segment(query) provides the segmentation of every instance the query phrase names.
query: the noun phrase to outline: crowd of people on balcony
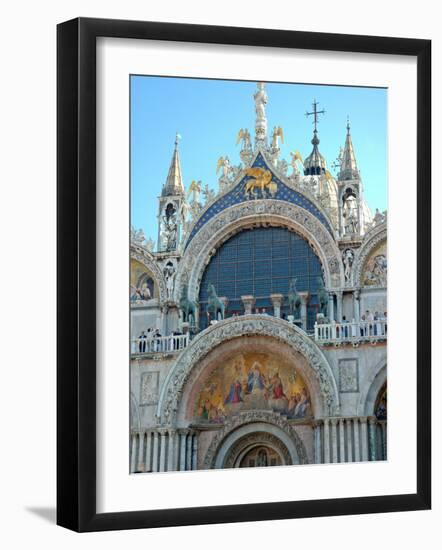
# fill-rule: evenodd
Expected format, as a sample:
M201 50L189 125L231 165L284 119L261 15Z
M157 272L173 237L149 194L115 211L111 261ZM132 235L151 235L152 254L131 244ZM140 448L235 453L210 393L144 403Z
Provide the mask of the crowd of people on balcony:
M163 338L163 336L158 328L148 328L147 330L143 330L137 339L138 345L138 353L144 353L154 351L162 351L161 343ZM172 347L171 351L181 349L182 345L179 337L184 335L184 333L177 329L170 334L168 336L170 340Z

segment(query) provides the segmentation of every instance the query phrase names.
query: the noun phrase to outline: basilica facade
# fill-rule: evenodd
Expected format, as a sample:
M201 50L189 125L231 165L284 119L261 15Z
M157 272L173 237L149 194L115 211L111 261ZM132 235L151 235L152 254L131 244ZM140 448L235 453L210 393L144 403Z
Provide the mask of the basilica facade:
M334 177L320 151L318 119L321 112L315 101L312 108L313 132L311 153L304 160L298 150L288 159L281 158L282 127L268 127L266 106L269 99L264 83L258 83L253 99L256 118L254 132L244 128L238 132L239 164L233 164L227 156L220 156L216 169L219 177L217 192L198 181L189 182L186 190L181 171L178 135L158 204L158 232L156 244L132 227L130 251L131 273L130 307L131 321L130 469L131 473L385 460L387 456L387 212L373 214L367 206L348 121Z

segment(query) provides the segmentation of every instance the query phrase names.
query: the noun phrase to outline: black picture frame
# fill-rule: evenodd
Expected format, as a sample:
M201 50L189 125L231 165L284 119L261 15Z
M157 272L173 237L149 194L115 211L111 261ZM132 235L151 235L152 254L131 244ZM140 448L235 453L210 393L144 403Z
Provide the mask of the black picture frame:
M431 503L431 279L431 41L417 39L345 35L182 24L80 18L58 24L57 33L58 56L57 63L57 140L58 217L57 312L58 331L57 340L57 524L78 532L249 521L417 510L430 509ZM414 56L417 60L417 272L417 493L367 497L234 505L108 513L96 512L96 255L96 41L97 37L108 37L317 50Z

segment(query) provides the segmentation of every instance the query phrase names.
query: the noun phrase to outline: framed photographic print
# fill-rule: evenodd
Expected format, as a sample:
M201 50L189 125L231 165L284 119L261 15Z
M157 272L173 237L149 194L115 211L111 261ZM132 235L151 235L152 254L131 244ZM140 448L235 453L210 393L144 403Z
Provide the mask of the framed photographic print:
M430 41L422 40L78 18L58 26L58 524L79 531L89 531L426 509L430 508L430 204Z

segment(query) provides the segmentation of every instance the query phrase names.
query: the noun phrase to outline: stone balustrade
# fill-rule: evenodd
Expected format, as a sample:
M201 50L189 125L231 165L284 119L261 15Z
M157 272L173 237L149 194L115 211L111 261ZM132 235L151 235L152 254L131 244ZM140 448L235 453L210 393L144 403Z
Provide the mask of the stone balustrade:
M156 353L173 353L185 349L188 345L190 340L189 333L179 335L174 335L155 337L138 338L131 340L131 355L142 355Z
M366 341L371 342L382 341L387 339L387 320L375 320L373 321L366 321L339 323L335 322L324 324L316 322L314 329L314 340L320 344L339 343L358 343Z

